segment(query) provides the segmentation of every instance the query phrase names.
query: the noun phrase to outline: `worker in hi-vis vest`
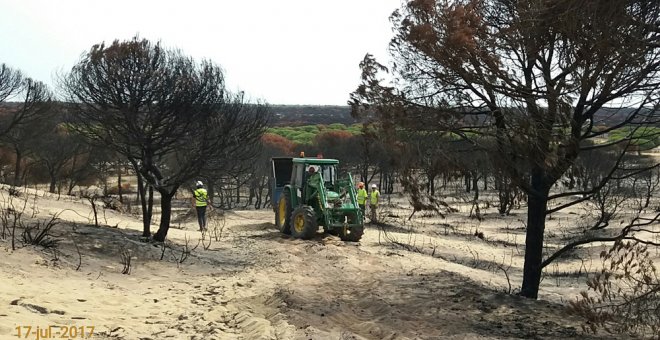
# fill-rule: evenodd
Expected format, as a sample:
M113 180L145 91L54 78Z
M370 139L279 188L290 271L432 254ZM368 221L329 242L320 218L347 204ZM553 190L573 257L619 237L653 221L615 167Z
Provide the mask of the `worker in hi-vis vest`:
M358 184L357 197L357 202L362 213L363 218L366 218L366 201L368 196L367 191L363 182L359 182Z
M196 188L193 193L194 205L196 209L200 231L206 231L206 218L205 214L208 203L208 195L207 191L204 187L203 183L200 181L196 181Z
M370 206L371 222L376 224L377 220L377 210L379 202L380 197L380 193L377 188L377 184L372 184L371 189L371 191L369 195L369 202Z

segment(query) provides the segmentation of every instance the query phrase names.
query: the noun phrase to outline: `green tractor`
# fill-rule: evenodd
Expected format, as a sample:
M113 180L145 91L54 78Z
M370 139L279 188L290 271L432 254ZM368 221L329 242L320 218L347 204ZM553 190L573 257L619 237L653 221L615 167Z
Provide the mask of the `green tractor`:
M349 173L346 179L338 179L336 168L340 161L333 159L311 158L289 158L279 157L272 159L272 189L271 201L275 214L275 224L282 233L289 234L295 238L310 239L317 233L319 226L323 227L325 232L339 236L344 241L359 241L363 234L364 228L364 218L358 205L354 183Z

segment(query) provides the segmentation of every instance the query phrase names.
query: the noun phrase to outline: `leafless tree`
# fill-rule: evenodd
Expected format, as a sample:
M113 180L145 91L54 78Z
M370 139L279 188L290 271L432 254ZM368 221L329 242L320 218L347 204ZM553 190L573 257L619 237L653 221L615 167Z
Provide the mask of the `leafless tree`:
M51 112L47 111L43 111L41 115L32 117L35 118L30 124L20 124L14 125L12 129L0 137L0 142L13 151L15 156L14 171L14 177L12 183L15 186L20 186L23 178L24 178L25 166L37 149L36 145L39 140L43 140L45 134L49 129L48 123L51 119Z
M107 146L97 144L93 146L93 152L88 159L88 164L93 170L93 176L102 186L102 196L108 196L109 180L112 176L112 173L115 168L114 165L114 160L115 152Z
M650 207L652 199L660 186L660 169L655 167L651 172L647 172L641 175L641 180L640 178L641 185L639 186L642 190L643 195L642 196L643 198L640 204L643 210ZM656 206L656 211L658 208Z
M71 171L67 171L67 166L71 166L74 158L79 157L88 152L89 148L81 137L73 133L67 123L66 113L62 103L54 103L53 110L57 111L52 116L46 117L41 122L44 126L43 130L32 142L33 153L36 161L40 162L45 168L50 179L49 192L55 193L62 178L69 175Z
M92 165L98 154L96 149L91 145L84 145L81 153L74 153L72 157L63 170L63 177L66 181L66 191L67 195L72 195L75 187L80 184L88 181L96 176L95 171Z
M21 72L2 64L0 68L0 114L0 138L2 142L15 152L16 159L15 164L13 185L19 185L22 177L22 167L25 154L30 152L30 142L43 131L39 129L44 125L39 123L50 112L51 100L51 93L45 84L22 76ZM1 103L7 100L15 100L15 103Z
M376 115L385 129L447 131L477 145L483 136L496 141L488 151L494 165L507 173L514 184L526 193L528 205L525 260L521 296L537 298L541 276L545 223L547 215L590 199L619 171L619 179L650 169L634 166L623 169L617 160L603 180L588 189L571 192L551 193L551 189L568 170L582 151L619 145L619 152L614 159L621 160L636 137L634 133L658 122L658 93L660 89L660 3L638 0L590 1L566 0L561 1L451 0L425 1L407 1L391 17L396 33L389 46L394 60L391 71L368 54L361 64L363 82L352 95L350 103L356 115ZM583 142L632 126L630 133L609 143L587 145ZM392 71L394 85L383 84L381 73ZM581 198L549 206L550 201L568 199L577 195ZM609 111L606 106L617 106Z
M248 181L249 193L248 199L246 206L253 205L256 210L267 205L266 199L269 197L264 197L264 191L268 192L269 180L271 176L272 166L270 163L270 158L277 154L262 150L259 155L259 156L252 165L250 172L252 175ZM273 151L269 147L269 151Z
M23 76L21 72L17 70L13 69L9 67L4 63L0 65L0 102L3 102L9 98L15 95L19 92L22 85Z
M0 107L5 101L14 100L17 102L11 105L7 104L0 111L3 115L0 118L0 136L5 135L16 126L28 124L40 116L49 109L52 95L46 85L41 82L23 76L21 72L4 64L0 64Z
M265 129L269 111L265 105L247 103L243 94L231 94L225 88L223 72L219 67L207 60L198 63L176 50L167 49L156 43L136 37L127 41L115 41L108 46L104 44L94 45L61 81L62 87L78 109L74 111L76 119L75 127L90 140L106 145L121 154L138 167L138 173L161 195L161 216L159 229L153 239L164 242L170 225L172 198L181 185L189 183L207 168L223 168L223 163L242 156L238 153L258 142Z

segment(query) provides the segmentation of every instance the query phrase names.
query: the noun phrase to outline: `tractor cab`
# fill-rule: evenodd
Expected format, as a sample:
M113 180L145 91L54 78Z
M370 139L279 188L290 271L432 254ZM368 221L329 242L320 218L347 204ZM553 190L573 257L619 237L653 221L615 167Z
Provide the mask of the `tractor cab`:
M339 196L338 192L333 191L336 180L336 164L325 164L301 163L304 170L303 182L301 182L299 187L304 191L306 188L310 188L309 192L301 192L299 197L308 197L309 199L313 199L313 191L318 188L321 183L325 188L328 201L335 201ZM294 169L296 166L294 162Z
M310 179L318 177L323 180L323 186L328 190L329 198L339 197L339 194L333 191L337 180L337 166L339 162L333 159L305 158L276 157L272 159L272 188L271 203L274 210L278 202L283 189L287 186L291 186L296 189L296 197L301 200L308 194L312 194L305 190Z

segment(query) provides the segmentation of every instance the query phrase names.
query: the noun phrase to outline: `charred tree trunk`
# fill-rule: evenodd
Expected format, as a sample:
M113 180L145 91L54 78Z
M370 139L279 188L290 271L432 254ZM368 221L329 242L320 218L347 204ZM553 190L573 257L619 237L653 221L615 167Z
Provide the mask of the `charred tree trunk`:
M236 191L235 202L237 206L240 202L240 190L241 186L240 179L239 177L236 177Z
M138 182L138 190L137 194L140 201L140 205L142 208L142 237L151 237L151 230L150 223L148 223L147 210L146 188L144 186L144 180L143 182L142 177L138 174L137 178Z
M385 189L385 193L389 194L393 193L391 191L391 188L393 184L393 176L390 174L392 173L388 173L385 178L386 178L386 181L384 189Z
M117 164L118 184L118 191L119 199L120 203L124 204L123 200L122 185L122 173L121 164L118 160Z
M51 170L52 171L49 171L50 182L49 187L49 192L51 193L55 193L55 191L57 183L57 176L55 172Z
M471 174L468 172L467 171L464 175L464 181L465 189L467 193L471 192L471 185L472 183L471 178Z
M258 183L255 194L256 194L254 207L255 209L259 209L261 207L262 203L263 196L263 192L265 188L268 184L269 183L268 178L261 177L258 182Z
M146 189L141 175L137 173L138 195L140 201L142 210L143 222L143 232L142 237L150 237L151 235L150 227L151 215L148 210L146 195Z
M164 242L166 238L167 234L169 230L171 217L172 199L174 195L173 193L158 191L161 195L161 216L159 228L153 238L156 241L160 242ZM176 190L173 191L176 192Z
M108 196L108 182L107 178L108 177L104 178L103 183L103 197Z
M211 206L213 204L214 200L215 190L214 181L208 178L205 178L205 181L208 183L207 188L208 198L210 202Z
M150 223L152 219L153 213L153 204L154 190L153 186L149 185L148 187L148 191L147 210L148 222Z
M431 195L429 196L435 196L435 179L436 175L428 175L428 180L427 193Z
M270 183L267 186L266 196L265 197L263 201L263 205L262 208L266 208L270 203L272 192L272 184L271 186Z
M14 173L13 185L16 186L20 186L20 176L22 157L22 152L17 148L15 148L16 159Z
M77 176L75 175L76 171L77 159L78 159L77 154L74 154L72 160L70 176L68 183L68 190L66 194L71 195L76 182L75 177Z
M256 197L256 193L258 184L256 179L250 181L249 190L248 200L246 204L246 207L252 205L254 200Z
M576 184L575 176L572 170L572 168L567 174L569 179L568 188L568 189L572 190L575 188Z
M535 192L528 194L528 215L525 245L525 259L523 273L523 281L520 296L537 299L541 279L544 236L545 221L547 208L548 196L550 187L544 180L544 174L542 170L538 168L533 170L532 169L531 184Z
M499 201L498 202L498 212L502 215L508 214L511 209L510 204L511 206L511 198L512 192L509 184L504 181L508 180L500 174L498 179L496 181Z

